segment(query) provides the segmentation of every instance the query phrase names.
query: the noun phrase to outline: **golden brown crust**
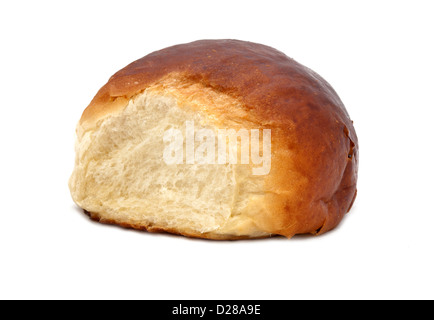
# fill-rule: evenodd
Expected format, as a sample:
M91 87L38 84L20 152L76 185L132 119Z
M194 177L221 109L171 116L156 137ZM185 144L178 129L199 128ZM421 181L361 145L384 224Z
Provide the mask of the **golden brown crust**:
M331 86L316 73L271 47L249 42L233 40L204 40L186 44L174 46L150 54L132 63L112 76L106 85L102 87L83 114L81 121L82 127L91 124L103 117L124 107L130 98L165 78L175 77L187 83L197 83L204 87L231 97L240 102L247 115L244 120L272 129L272 168L265 180L265 210L257 219L256 223L262 226L264 231L289 237L299 233L321 234L335 227L351 207L356 194L358 159L358 140L351 120L342 102ZM231 114L231 110L221 110L220 116ZM149 232L156 229L146 228ZM176 229L168 232L177 233Z

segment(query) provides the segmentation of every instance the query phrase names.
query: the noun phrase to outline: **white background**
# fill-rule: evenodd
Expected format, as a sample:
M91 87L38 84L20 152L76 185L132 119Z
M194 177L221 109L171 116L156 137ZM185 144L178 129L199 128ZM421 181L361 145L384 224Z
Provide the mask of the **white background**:
M125 1L1 1L0 8L1 57L0 62L1 113L0 124L1 153L0 162L0 298L5 299L434 299L433 123L434 97L434 8L431 1L221 1ZM112 74L129 63L153 51L172 45L207 38L232 38L257 42L273 46L319 73L332 84L342 99L354 121L360 144L359 192L354 207L337 229L319 237L297 236L290 240L279 238L252 241L218 242L124 230L91 222L74 204L70 197L67 182L73 169L75 128L83 110L97 91Z

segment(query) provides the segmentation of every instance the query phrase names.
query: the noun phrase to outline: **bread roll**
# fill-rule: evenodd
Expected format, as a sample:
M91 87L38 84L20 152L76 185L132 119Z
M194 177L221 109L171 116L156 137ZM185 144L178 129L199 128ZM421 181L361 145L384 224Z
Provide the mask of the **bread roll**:
M259 44L235 40L204 40L170 47L147 55L114 74L99 91L85 110L77 127L76 157L74 170L69 182L72 198L93 220L153 232L167 232L186 236L213 239L250 239L280 235L290 238L296 234L321 234L336 227L351 207L356 195L358 160L358 140L352 122L342 102L331 86L316 73L273 48ZM236 133L234 141L219 133ZM247 133L247 140L243 140L241 133ZM271 144L267 150L267 138Z

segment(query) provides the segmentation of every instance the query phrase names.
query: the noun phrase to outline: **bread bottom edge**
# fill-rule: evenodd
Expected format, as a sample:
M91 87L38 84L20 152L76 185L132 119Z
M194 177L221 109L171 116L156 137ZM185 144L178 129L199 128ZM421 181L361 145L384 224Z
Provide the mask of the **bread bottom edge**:
M282 237L279 235L273 234L262 236L251 237L246 235L242 236L227 235L211 233L203 233L185 232L181 232L175 229L169 228L165 228L157 227L150 225L142 225L131 223L121 222L111 219L106 219L102 217L99 213L92 212L82 209L85 214L93 221L109 225L113 225L128 229L131 229L153 233L174 234L172 235L183 236L189 238L197 239L212 240L226 241L243 240L247 240L264 239L274 237Z

